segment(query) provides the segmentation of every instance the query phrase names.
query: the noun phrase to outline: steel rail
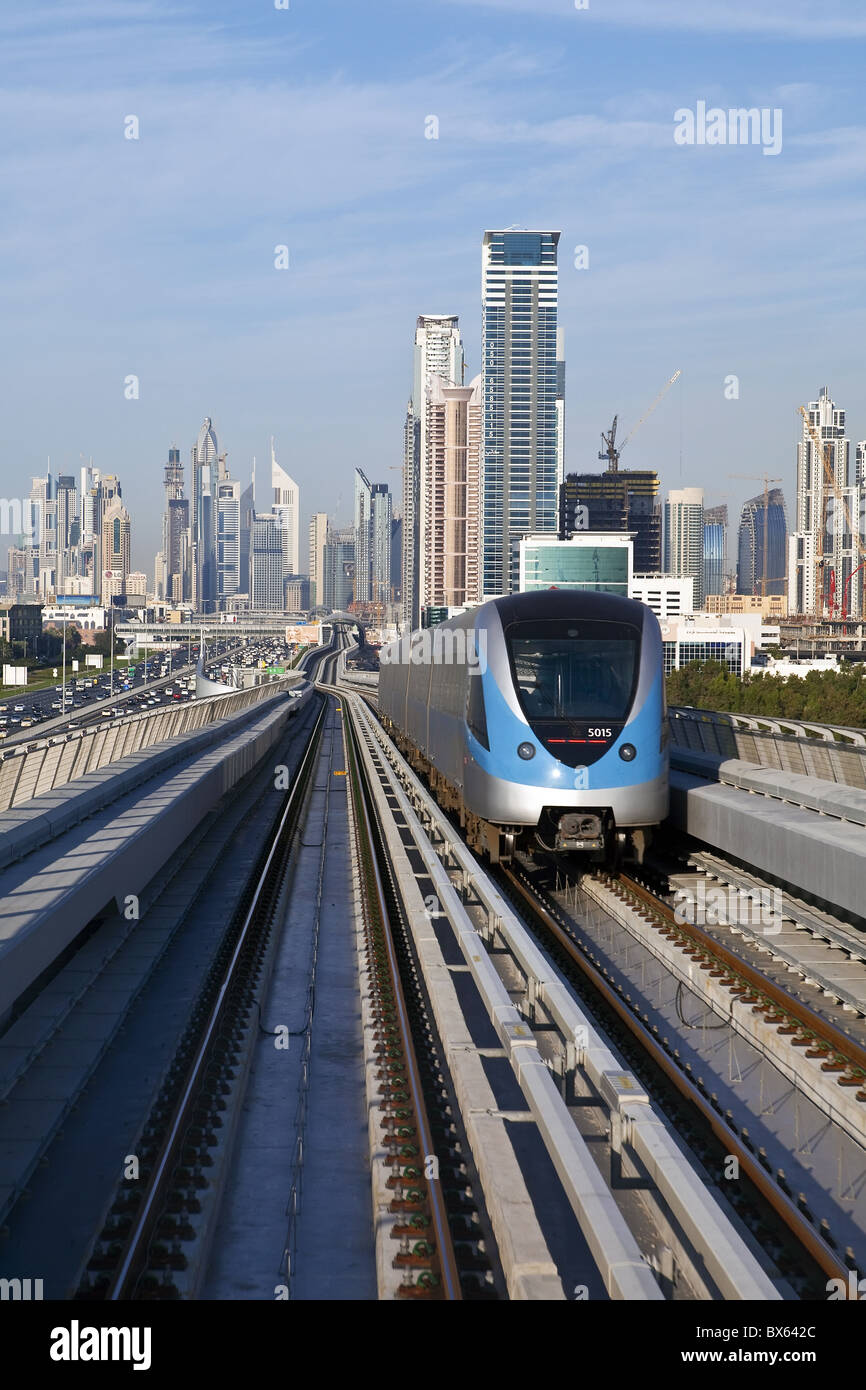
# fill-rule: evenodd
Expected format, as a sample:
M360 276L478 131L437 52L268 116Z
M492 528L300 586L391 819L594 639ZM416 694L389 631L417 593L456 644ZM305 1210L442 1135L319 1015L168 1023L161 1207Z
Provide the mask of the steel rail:
M234 982L239 960L247 944L257 912L285 834L301 804L319 745L328 703L323 702L306 751L287 798L264 865L260 873L233 952L167 1132L162 1142L159 1157L149 1181L146 1195L132 1226L121 1263L114 1273L105 1295L106 1301L118 1301L132 1296L146 1261L153 1230L159 1218L186 1132L191 1122L191 1113L206 1071L212 1046L219 1031L226 1002Z
M369 866L371 871L365 886L372 899L371 905L382 925L412 1103L420 1141L426 1156L435 1152L405 997L390 924L390 919L376 849L377 843L382 854L387 856L377 814L370 802L370 795L362 769L357 730L347 702L342 700L342 713L349 736L347 743L353 773L352 787L356 809L363 833L370 848ZM436 1235L436 1249L445 1297L451 1301L462 1301L462 1291L444 1196L439 1183L428 1179L426 1183L432 1220Z
M673 910L648 889L628 876L620 874L619 881L632 896L662 919L667 926L694 942L704 952L725 965L727 973L738 976L777 1007L788 1017L797 1022L804 1031L820 1037L850 1066L862 1072L862 1084L866 1089L866 1049L804 1003L795 999L769 978L696 924L678 921Z
M696 1107L729 1153L735 1156L748 1177L802 1246L829 1277L842 1279L847 1287L849 1268L823 1241L797 1207L773 1182L732 1129L721 1119L698 1089L671 1060L649 1031L618 996L615 990L581 950L570 934L565 930L535 893L509 868L502 867L501 872L512 888L526 902L538 919L590 982L681 1094Z

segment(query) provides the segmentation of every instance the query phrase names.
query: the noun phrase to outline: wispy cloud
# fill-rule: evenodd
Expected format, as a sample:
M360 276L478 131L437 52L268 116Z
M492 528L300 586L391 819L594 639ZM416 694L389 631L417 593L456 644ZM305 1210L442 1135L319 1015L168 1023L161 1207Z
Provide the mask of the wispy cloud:
M273 431L311 509L331 503L357 461L378 477L399 458L401 422L411 375L411 332L418 311L459 312L472 371L480 358L480 236L486 226L517 223L561 227L561 305L566 336L570 466L594 461L598 402L635 420L658 385L659 365L686 366L695 419L707 413L695 481L722 471L738 448L778 461L772 414L802 372L812 395L826 376L840 395L859 372L864 274L861 252L866 131L850 124L851 67L837 84L778 45L738 43L738 62L722 62L694 31L771 38L829 38L866 32L866 19L837 5L813 14L792 0L702 5L668 0L593 0L582 14L567 0L437 0L441 29L429 42L431 9L399 0L415 35L359 17L357 0L294 0L289 16L215 0L26 4L12 0L0 13L5 75L0 101L0 184L9 213L0 224L0 281L5 349L0 367L9 402L0 420L0 490L19 495L11 473L29 476L47 455L73 467L80 449L121 472L136 519L136 563L147 563L158 539L153 483L171 438L187 448L204 413L212 414L238 473ZM785 151L772 161L753 149L679 149L672 143L673 113L699 98L721 105L784 105ZM726 371L743 373L743 401L717 433L712 405ZM643 445L665 469L672 416L659 413ZM141 401L124 402L121 382L127 372L141 373ZM290 246L291 271L276 272L272 252L279 242ZM820 49L843 72L853 44ZM132 112L141 122L140 141L124 140L123 119ZM573 264L575 245L590 245L591 270ZM712 51L711 81L688 56ZM492 6L514 10L514 22L491 25ZM439 140L425 140L425 118L439 116ZM593 44L561 38L592 25ZM803 315L817 326L804 339Z
M678 30L684 33L735 34L794 39L817 43L845 38L866 37L866 19L855 0L826 0L818 7L813 0L714 0L710 3L697 3L693 0L589 0L588 6L579 10L572 0L441 0L444 4L565 18L578 23L623 26L645 30Z

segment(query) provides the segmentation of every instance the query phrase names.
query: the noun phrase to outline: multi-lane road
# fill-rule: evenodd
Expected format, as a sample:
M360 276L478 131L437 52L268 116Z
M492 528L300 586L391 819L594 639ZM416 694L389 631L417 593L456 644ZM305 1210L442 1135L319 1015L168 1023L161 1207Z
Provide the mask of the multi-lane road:
M173 651L155 651L145 659L109 670L84 669L71 674L68 665L64 708L64 689L62 680L34 692L23 690L0 696L0 747L45 734L83 726L127 714L140 714L161 706L185 702L194 697L194 671L200 654L199 645L182 645ZM228 680L231 665L253 666L263 659L270 664L288 664L291 658L286 644L270 640L238 643L235 635L207 646L205 671L211 678Z

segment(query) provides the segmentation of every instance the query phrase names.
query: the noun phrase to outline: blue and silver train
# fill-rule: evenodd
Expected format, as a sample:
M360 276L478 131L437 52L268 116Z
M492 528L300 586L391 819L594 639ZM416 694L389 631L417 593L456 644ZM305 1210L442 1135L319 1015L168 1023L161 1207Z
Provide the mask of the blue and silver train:
M669 788L668 735L660 628L654 613L642 603L604 593L551 589L499 598L428 630L418 631L381 650L378 704L383 724L415 768L425 774L440 804L458 814L470 845L496 861L510 859L515 849L587 853L594 860L615 861L626 853L641 860L653 829L667 817Z

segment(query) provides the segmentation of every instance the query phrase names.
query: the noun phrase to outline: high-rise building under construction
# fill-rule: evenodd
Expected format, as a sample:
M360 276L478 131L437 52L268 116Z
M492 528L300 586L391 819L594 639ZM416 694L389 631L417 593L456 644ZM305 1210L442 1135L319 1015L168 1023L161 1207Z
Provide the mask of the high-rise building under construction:
M584 530L634 532L634 573L658 573L661 568L661 516L658 498L659 488L658 474L651 470L610 470L600 473L569 473L560 487L559 512L559 539L570 539L576 531Z

